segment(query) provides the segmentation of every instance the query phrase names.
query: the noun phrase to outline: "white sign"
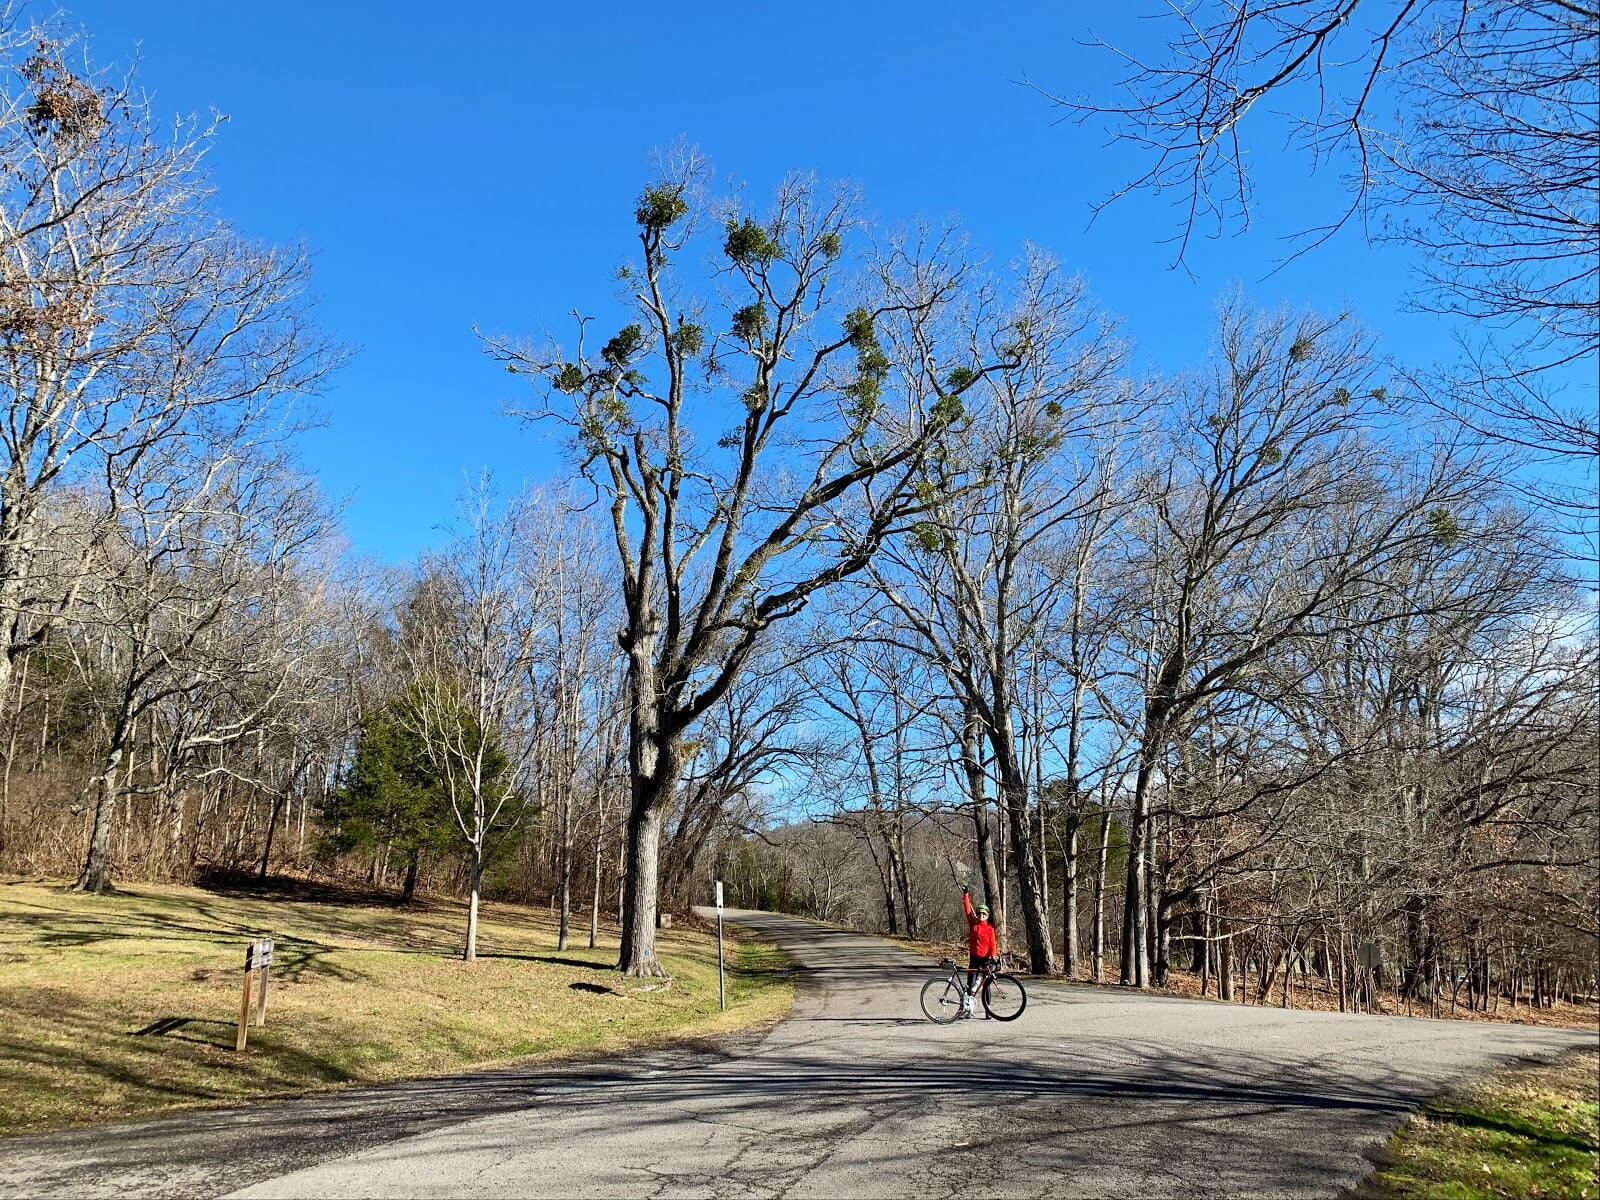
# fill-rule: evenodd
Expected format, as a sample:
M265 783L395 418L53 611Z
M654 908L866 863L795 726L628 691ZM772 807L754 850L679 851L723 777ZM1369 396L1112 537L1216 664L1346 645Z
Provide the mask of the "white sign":
M715 902L716 906L719 911L723 908L723 883L719 880L715 882Z

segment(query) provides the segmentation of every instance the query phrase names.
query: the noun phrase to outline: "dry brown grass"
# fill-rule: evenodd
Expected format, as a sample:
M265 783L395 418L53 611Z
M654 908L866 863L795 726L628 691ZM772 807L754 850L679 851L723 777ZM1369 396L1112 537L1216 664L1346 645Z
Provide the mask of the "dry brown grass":
M728 1012L718 1011L715 942L699 929L663 930L661 948L672 982L626 980L615 974L616 930L605 927L597 949L587 950L585 928L572 948L557 952L554 917L546 909L486 904L477 963L461 962L462 905L436 900L409 906L328 888L301 887L285 892L135 885L105 896L78 895L50 882L14 881L0 886L0 1131L11 1133L114 1119L167 1108L214 1104L441 1073L517 1059L616 1049L678 1037L716 1033L777 1018L793 999L787 968L772 947L749 940L732 953ZM252 1031L246 1054L233 1053L244 945L269 932L278 946L267 1026Z

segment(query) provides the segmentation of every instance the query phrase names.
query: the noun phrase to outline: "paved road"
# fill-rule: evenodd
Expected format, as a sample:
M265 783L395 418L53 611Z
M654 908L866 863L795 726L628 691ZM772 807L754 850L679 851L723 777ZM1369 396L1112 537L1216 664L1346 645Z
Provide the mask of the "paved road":
M659 1053L625 1066L515 1070L0 1143L0 1194L286 1197L739 1197L1330 1196L1356 1184L1371 1166L1363 1153L1380 1143L1410 1105L1478 1067L1596 1043L1594 1034L1503 1025L1292 1012L1077 987L1034 985L1025 1017L1011 1025L974 1020L940 1028L921 1020L916 995L929 961L874 939L768 914L746 913L737 919L777 939L805 970L791 1018L765 1032L703 1048Z

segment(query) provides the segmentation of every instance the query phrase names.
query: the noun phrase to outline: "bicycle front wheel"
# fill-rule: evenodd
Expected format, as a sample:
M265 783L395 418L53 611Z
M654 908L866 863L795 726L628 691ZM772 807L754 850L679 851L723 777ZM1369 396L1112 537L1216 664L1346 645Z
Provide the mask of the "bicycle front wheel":
M921 993L921 1008L929 1020L942 1024L951 1023L959 1017L962 1009L962 990L949 978L930 980L924 984Z
M1010 1021L1020 1017L1026 1005L1026 992L1020 980L1010 974L998 974L985 981L981 994L983 1006L990 1018L1001 1021Z

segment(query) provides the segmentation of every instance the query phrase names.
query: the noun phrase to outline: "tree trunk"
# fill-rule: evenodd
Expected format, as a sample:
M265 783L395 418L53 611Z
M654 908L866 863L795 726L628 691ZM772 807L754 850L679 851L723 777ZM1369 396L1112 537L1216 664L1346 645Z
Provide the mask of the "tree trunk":
M1169 905L1164 899L1157 902L1155 916L1155 951L1152 981L1156 987L1166 987L1170 960L1172 912Z
M122 751L116 750L109 757L109 767L100 777L92 830L86 860L72 890L101 894L110 888L112 871L111 852L116 803L118 796L115 768Z
M1081 817L1076 809L1077 801L1074 797L1074 812L1068 816L1063 853L1063 895L1062 914L1063 936L1063 973L1070 978L1076 978L1079 972L1080 948L1077 913L1078 907L1078 865L1079 837Z
M1285 968L1287 952L1279 954L1269 954L1267 940L1263 936L1261 960L1261 967L1257 983L1256 1001L1259 1005L1269 1003L1272 988L1277 979L1279 970Z
M1130 811L1120 979L1121 984L1144 988L1149 982L1148 863L1148 792L1154 770L1154 751L1152 747L1141 752Z
M881 813L866 817L864 824L864 841L878 877L882 894L890 936L899 936L896 893L892 876L892 867L885 864L884 858L879 853L874 836L874 829L881 821Z
M475 962L477 957L477 946L481 882L484 866L483 844L481 838L471 843L471 859L469 873L469 897L467 930L463 957L465 962Z
M656 959L655 947L659 853L663 814L676 782L675 778L652 777L635 778L627 829L627 867L623 891L622 936L618 967L625 975L637 977L659 977L667 974ZM663 764L669 756L664 754L659 756Z
M588 944L588 948L596 949L598 936L599 912L602 889L602 861L603 847L602 830L596 829L593 862L593 875Z
M1337 972L1339 992L1339 1012L1346 1012L1354 1004L1354 998L1351 993L1345 949L1345 934L1342 924L1339 933L1337 963Z
M1217 943L1218 978L1218 993L1220 1000L1231 1001L1234 997L1234 975L1233 971L1234 951L1232 932L1229 922L1220 918L1217 922L1217 931L1219 939Z
M420 860L420 849L414 847L410 853L402 887L401 899L405 902L409 902L413 900L419 872Z
M187 801L187 788L179 788L174 794L167 830L167 857L176 870L183 857L185 820Z
M996 828L996 855L1000 921L997 931L997 944L1001 953L1005 952L1009 944L1007 920L1009 916L1008 895L1009 868L1012 861L1007 847L1008 823L1003 814L1003 807L997 799Z
M118 713L113 726L103 770L98 779L99 784L92 829L85 862L73 890L98 894L110 889L112 870L112 842L119 791L117 774L123 760L132 722L125 702Z
M904 846L902 815L897 810L886 835L890 865L904 923L905 936L914 939L917 934Z
M1091 942L1091 966L1093 980L1098 983L1104 980L1106 932L1105 909L1109 841L1111 825L1109 809L1103 805L1099 811L1100 824L1097 853L1093 884L1093 904Z
M570 782L563 789L561 828L561 849L559 901L558 950L566 950L569 938L572 903L573 839Z
M999 884L993 833L989 818L989 804L987 796L987 783L981 759L980 728L970 707L962 726L961 757L974 824L976 853L983 886L984 900L991 910L991 921L998 929L1004 925L1003 899Z
M0 778L0 852L6 847L10 826L10 810L9 805L12 776L21 721L23 703L26 691L29 660L25 657L22 663L21 678L17 685L13 705L9 675L5 680L0 680L0 703L5 705L7 729L7 746L4 757L3 774Z
M1403 995L1410 1001L1418 996L1432 958L1431 934L1427 931L1423 897L1414 894L1407 897L1404 909L1407 955L1407 961L1403 969L1400 987Z
M258 877L264 881L268 876L271 851L279 823L285 798L281 794L274 797L264 841L263 851L258 873Z
M655 944L659 880L659 853L664 818L677 789L682 761L680 728L668 728L664 722L662 688L656 660L662 621L643 598L631 613L623 644L628 656L630 806L626 826L626 865L621 884L621 943L617 969L630 977L660 977L667 974L656 959Z
M0 642L0 699L10 700L17 661L26 662L21 634L26 611L23 601L29 558L29 548L25 546L37 507L24 490L15 486L16 473L7 473L11 476L0 487Z
M307 812L310 797L307 791L301 791L297 823L297 835L294 865L297 870L302 868L304 859L307 825Z
M974 804L972 809L975 831L978 862L985 902L991 910L992 922L998 927L1003 926L1005 919L1003 890L1000 884L994 833L989 802L985 799Z
M1027 787L1009 753L996 745L996 758L1016 871L1031 973L1051 974L1055 968L1052 945L1039 880L1037 858L1038 848L1034 841L1027 812Z

